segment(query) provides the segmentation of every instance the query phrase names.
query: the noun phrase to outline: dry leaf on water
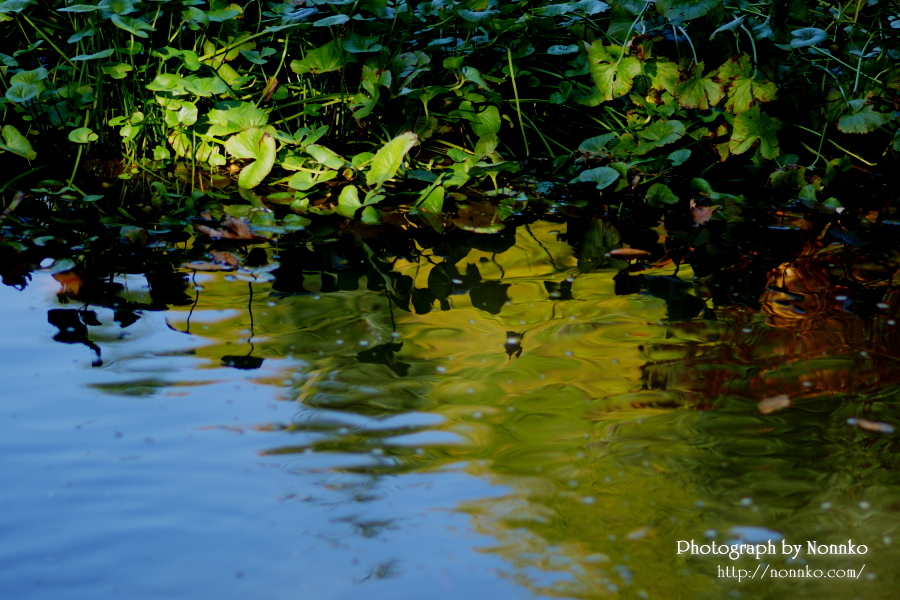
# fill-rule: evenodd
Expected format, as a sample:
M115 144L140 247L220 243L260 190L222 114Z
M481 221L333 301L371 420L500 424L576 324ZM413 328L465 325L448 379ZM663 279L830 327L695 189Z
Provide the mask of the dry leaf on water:
M240 265L240 259L229 252L215 251L210 252L214 262L202 261L184 262L182 267L197 271L232 271Z
M248 222L228 215L224 220L223 225L228 228L217 229L202 225L195 225L196 229L212 238L219 239L260 240L266 239L265 238L251 232Z
M854 425L862 429L875 432L884 433L892 433L896 430L892 425L882 422L878 422L860 418L849 418L846 422L850 425Z
M694 199L690 199L690 207L694 220L697 225L702 225L711 219L714 211L718 207L714 206L698 207L695 203Z
M636 248L617 248L619 249L614 249L605 254L607 256L628 259L651 255L649 251Z
M791 399L786 395L782 394L762 399L758 405L759 411L763 414L770 414L785 409L791 405Z

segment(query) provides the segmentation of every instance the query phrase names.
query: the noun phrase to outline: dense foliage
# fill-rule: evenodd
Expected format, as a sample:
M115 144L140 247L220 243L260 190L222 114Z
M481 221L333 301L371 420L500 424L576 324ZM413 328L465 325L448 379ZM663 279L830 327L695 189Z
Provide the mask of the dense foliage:
M517 210L523 197L503 188L499 180L533 166L602 193L604 205L635 203L662 208L696 197L727 210L744 202L733 183L755 175L772 188L787 190L782 199L830 212L842 208L826 189L835 176L853 166L872 169L900 151L900 8L893 2L866 0L826 3L803 0L628 0L559 2L476 0L302 0L238 3L221 0L102 0L97 4L73 4L58 0L5 0L0 5L3 128L0 149L30 162L0 180L0 191L15 189L18 178L46 165L38 191L74 202L116 201L122 215L138 206L151 213L189 209L204 195L232 203L227 212L290 228L306 226L311 213L333 213L375 224L391 213L440 230L445 201L472 182L489 189L495 209L489 219L465 221L470 229L487 230ZM411 184L394 191L385 187L402 175Z

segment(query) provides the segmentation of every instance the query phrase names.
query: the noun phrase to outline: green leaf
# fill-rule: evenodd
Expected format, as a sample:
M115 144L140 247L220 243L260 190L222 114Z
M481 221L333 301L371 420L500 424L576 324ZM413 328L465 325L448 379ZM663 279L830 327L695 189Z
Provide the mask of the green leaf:
M596 183L596 189L601 190L609 186L617 180L620 176L618 171L609 167L603 166L581 172L578 177L577 181Z
M573 44L569 45L554 45L549 47L547 51L549 55L560 55L573 54L578 52L578 46Z
M705 15L719 5L722 4L722 0L657 0L656 5L657 11L664 17L679 24L684 21L698 18Z
M497 147L499 143L499 140L496 134L492 133L481 137L477 142L474 150L476 154L485 155L491 154Z
M353 54L373 52L378 52L384 47L378 42L379 38L376 36L361 36L355 33L352 33L345 37L342 42L344 50Z
M736 116L734 120L733 129L728 149L734 154L742 154L758 141L761 155L765 158L770 159L777 157L780 153L779 143L777 137L777 131L781 125L779 121L761 112L757 105Z
M661 183L655 183L648 190L645 197L649 204L655 207L658 207L669 204L674 204L679 202L679 198L675 195L669 187Z
M871 105L865 105L865 99L856 99L849 102L850 108L855 112L842 116L839 120L837 126L840 131L844 133L868 133L874 131L889 121L888 115L874 111Z
M207 133L211 136L218 136L227 135L253 128L262 128L268 121L268 114L263 110L259 109L251 103L247 102L227 101L217 103L214 108L207 113L207 117L211 125Z
M16 103L24 103L36 97L42 90L44 86L36 84L19 82L11 85L7 90L5 97L9 100Z
M112 14L122 15L129 14L136 11L135 10L131 0L101 0L98 6L104 18L109 18Z
M687 79L676 86L676 96L681 106L685 108L692 108L707 109L711 106L715 106L724 96L723 88L709 75L703 76L704 62L701 61L693 67L690 75Z
M673 166L679 166L689 159L691 155L691 150L687 149L683 149L670 153L667 158L671 161Z
M121 63L112 63L106 64L101 67L102 72L114 79L123 79L127 77L128 73L132 71L133 67L129 64L119 62Z
M581 143L578 149L579 151L584 152L598 154L604 153L606 145L612 140L616 139L616 135L612 133L608 133L590 138Z
M747 110L757 102L768 102L775 99L778 87L772 82L755 79L755 70L751 64L749 56L745 53L731 58L719 68L717 79L721 82L727 84L728 98L725 104L726 110L735 114L741 113Z
M201 78L191 75L183 80L183 85L185 90L197 96L208 97L215 95L226 94L229 90L227 84L219 77L213 77Z
M342 189L338 200L337 212L343 216L352 219L357 211L362 205L359 199L359 195L358 190L355 185L349 184Z
M58 9L59 12L73 12L77 13L88 12L93 12L98 10L101 8L97 5L79 4L75 4L62 8Z
M410 212L423 218L438 233L442 232L443 228L442 214L445 197L445 188L440 185L440 179L438 179L421 193L414 206Z
M403 158L418 141L418 137L413 133L403 133L394 138L377 151L366 174L366 183L370 186L379 186L393 177L400 168Z
M96 141L98 139L98 135L91 129L86 127L82 127L69 132L68 137L69 141L80 144L84 144Z
M642 72L641 62L635 57L624 55L626 49L616 45L605 46L598 40L593 42L588 52L589 70L596 86L604 100L608 101L626 94L632 89L634 78Z
M644 76L649 77L651 85L651 89L662 91L675 95L676 86L681 74L677 64L665 59L657 58L643 63L642 67Z
M500 115L497 106L489 105L479 112L466 117L471 123L473 132L480 137L490 134L495 134L499 132L501 123Z
M0 144L0 149L11 152L30 160L36 159L36 153L28 139L19 132L18 129L11 125L4 125L0 131L3 140Z
M315 74L329 72L339 70L346 64L352 61L352 57L345 52L341 43L339 40L335 40L315 49L309 51L304 59L291 61L290 67L296 74Z
M100 58L105 58L110 56L115 53L115 49L107 49L105 50L91 54L82 54L74 56L69 60L76 61L83 61L92 60Z
M87 28L72 35L67 39L67 43L72 44L76 43L86 37L92 37L95 32L93 28Z
M242 11L231 8L224 9L214 10L205 14L210 22L222 22L230 20L241 14Z
M685 135L685 126L681 121L675 120L666 121L660 120L655 122L637 134L642 140L634 153L638 155L645 155L654 149L674 142L681 138Z
M147 31L155 31L155 28L144 21L139 19L128 17L124 17L117 14L114 14L111 18L112 23L121 29L141 38L145 38L149 37Z
M346 160L342 157L327 147L314 144L308 144L305 149L313 158L317 162L330 169L342 169L346 164Z
M824 41L828 38L828 34L824 30L811 27L791 31L791 35L795 38L790 41L790 46L795 49L808 46L812 46Z
M233 156L243 159L254 159L254 161L242 169L238 179L239 188L250 189L259 185L271 171L274 165L276 156L276 142L270 135L261 129L255 128L237 134L228 139L225 144L226 150Z
M350 16L343 14L337 14L319 20L314 22L313 25L316 27L323 27L337 25L341 25L345 23L350 20Z
M462 9L457 12L458 16L467 21L472 22L481 22L490 19L500 11L495 10L482 10L478 11L466 9Z
M36 84L49 76L47 69L43 67L40 67L36 69L27 71L21 71L13 75L10 79L10 84L21 83L31 83Z

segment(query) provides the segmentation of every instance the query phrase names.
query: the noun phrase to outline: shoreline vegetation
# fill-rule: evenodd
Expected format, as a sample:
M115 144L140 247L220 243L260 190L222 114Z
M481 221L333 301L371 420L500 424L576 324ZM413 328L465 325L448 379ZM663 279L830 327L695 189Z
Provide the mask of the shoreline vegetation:
M624 259L606 253L623 245L678 261L713 242L732 245L749 223L800 229L819 239L829 230L840 241L860 241L859 227L895 221L891 177L900 148L900 10L894 2L855 0L849 2L696 0L546 2L335 0L268 2L103 0L93 5L53 0L0 1L0 29L6 42L0 61L4 174L0 184L6 227L38 220L125 228L152 225L204 231L212 238L260 239L297 231L328 236L347 225L495 233L520 215L553 213L600 218L586 232L596 243L584 266L623 266ZM148 237L128 230L122 236L137 244Z

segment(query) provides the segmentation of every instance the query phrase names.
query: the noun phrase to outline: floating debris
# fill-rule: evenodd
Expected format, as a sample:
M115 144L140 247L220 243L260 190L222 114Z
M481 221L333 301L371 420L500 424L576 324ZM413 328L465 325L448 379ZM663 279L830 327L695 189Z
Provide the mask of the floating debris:
M869 431L884 433L894 433L895 429L892 425L883 422L871 421L866 419L856 418L848 418L847 423Z
M792 403L790 399L787 395L782 394L766 398L760 401L758 405L759 411L763 414L770 414L788 408Z

